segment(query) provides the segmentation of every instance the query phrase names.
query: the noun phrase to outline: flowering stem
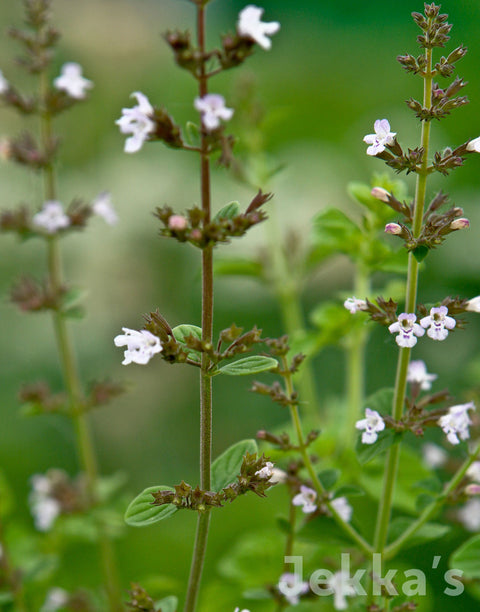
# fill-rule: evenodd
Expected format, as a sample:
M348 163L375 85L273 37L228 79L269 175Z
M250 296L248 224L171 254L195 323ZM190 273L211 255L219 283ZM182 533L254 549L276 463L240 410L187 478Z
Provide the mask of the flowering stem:
M322 502L328 509L336 522L340 527L363 552L369 556L372 552L372 548L366 540L355 530L353 526L342 518L328 499L326 490L323 486L316 473L307 450L300 420L298 408L295 404L290 404L289 408L292 421L297 437L299 450L305 467L310 477L313 486L319 498L322 498ZM285 382L286 392L288 397L292 397L294 390L292 379L287 360L284 356L281 358L282 364L283 375Z
M450 494L454 491L465 476L468 469L477 458L480 452L480 444L478 444L474 452L462 465L452 478L449 483L445 485L443 492L432 502L426 507L416 521L409 526L401 536L400 536L385 549L384 554L385 559L393 558L410 538L438 511L445 502Z
M208 372L210 362L207 354L203 351L202 355L200 377L200 487L204 490L211 490L212 413L212 379ZM198 513L197 527L189 579L184 607L184 612L191 612L195 610L201 579L207 544L210 518L210 510L208 506L205 511ZM202 250L202 341L206 343L212 343L213 330L213 247L209 246ZM200 159L201 173L201 200L205 224L210 223L211 211L210 164L208 152L208 145L206 136L202 130ZM198 2L197 7L197 33L199 50L203 57L205 51L205 7ZM200 99L208 93L207 76L204 63L202 63L198 81Z
M77 450L86 478L87 493L91 507L97 502L96 485L98 478L95 453L84 409L84 400L71 337L63 313L58 308L53 311L53 323L63 376L69 399L70 414L75 428ZM105 534L105 526L97 521L100 552L105 587L111 612L120 612L123 608L120 595L114 555L110 540ZM63 279L59 239L55 234L47 239L49 283L55 295L60 295ZM56 183L53 163L49 162L44 171L44 200L56 200ZM52 141L52 130L50 113L42 108L41 115L41 132L44 149ZM43 71L40 76L40 99L45 101L48 91L47 72Z
M375 552L382 553L385 548L400 454L400 444L396 444L389 449L384 477L384 485L378 513L374 544ZM430 121L422 121L421 146L424 150L422 164L417 174L416 188L414 206L414 215L412 227L413 236L417 238L421 233L426 193L426 184L428 173L428 156L430 133ZM392 415L395 420L401 419L404 407L410 352L410 348L400 348L398 359ZM408 260L408 267L406 291L405 313L415 313L418 281L418 262L411 251ZM430 109L432 102L432 49L425 49L426 67L424 78L424 89L423 106Z

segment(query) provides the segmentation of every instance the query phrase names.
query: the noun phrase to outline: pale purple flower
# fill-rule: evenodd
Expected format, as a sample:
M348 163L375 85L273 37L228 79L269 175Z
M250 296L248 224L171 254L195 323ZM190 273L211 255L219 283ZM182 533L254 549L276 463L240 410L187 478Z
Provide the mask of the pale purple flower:
M277 586L279 591L291 605L298 605L301 596L309 591L309 586L307 582L302 581L301 577L296 574L286 572L280 578Z
M480 152L480 137L478 137L468 142L467 148L466 146L467 151L476 152Z
M402 233L403 229L398 223L391 222L386 224L384 229L385 233L393 235L399 235Z
M474 312L476 313L480 313L480 296L476 296L468 301L466 305L466 311Z
M416 319L416 315L413 313L401 313L398 317L397 321L388 327L389 332L398 334L395 339L398 345L403 348L409 348L414 346L417 342L417 337L420 337L424 335L425 331L422 326L415 323Z
M33 225L40 229L45 231L50 234L54 234L59 230L68 227L70 224L70 218L65 213L62 204L57 201L46 201L40 211L33 216L32 221Z
M316 501L317 497L317 493L312 489L306 486L301 485L300 489L300 493L294 496L292 501L293 505L298 506L302 506L302 511L307 514L314 512L317 508Z
M420 320L420 324L423 328L428 329L427 334L429 337L435 340L442 341L446 339L448 335L448 331L454 328L456 324L456 320L453 318L448 316L448 308L445 306L431 308L429 316L424 317Z
M383 119L381 120L375 120L374 126L375 134L369 134L364 137L364 142L370 145L367 149L367 154L373 156L374 156L384 151L386 146L394 145L396 133L390 132L390 125L387 119Z
M274 464L271 462L267 461L264 467L259 470L255 472L255 475L263 479L269 479L273 474L273 470Z
M423 459L425 464L432 469L436 469L442 467L446 463L448 459L448 455L446 451L438 445L428 442L423 445L422 450Z
M460 443L460 440L467 440L470 436L468 426L473 424L468 415L468 410L475 410L475 406L473 402L468 402L470 403L450 407L448 413L440 418L438 422L443 431L447 435L447 439L451 444L455 445Z
M107 224L111 225L115 225L118 221L118 216L115 210L111 201L111 194L106 191L99 194L95 199L92 204L92 209L94 213L102 218Z
M326 582L326 586L333 591L334 601L334 606L335 610L344 610L348 609L348 604L346 600L347 596L356 596L356 591L352 583L348 572L344 571L338 571L331 576Z
M148 363L153 356L163 350L160 340L157 336L146 330L142 330L138 331L122 327L124 335L117 335L114 339L115 346L128 346L124 353L124 358L123 365L127 365L131 363L135 363L143 365Z
M357 421L355 427L359 430L365 430L362 435L362 443L367 444L373 444L378 439L378 433L385 429L385 423L382 417L377 411L366 408L365 411L366 418Z
M432 381L436 380L438 376L435 374L428 374L425 362L421 360L412 360L409 364L408 368L407 377L407 382L413 384L420 385L420 390L430 390L432 385Z
M219 94L207 94L201 98L197 97L194 102L194 106L197 111L201 113L202 123L204 127L207 131L211 131L220 127L220 120L227 121L231 119L234 113L233 109L227 108L225 105L225 98Z
M367 302L364 300L358 299L353 296L346 299L344 303L344 307L352 314L354 314L360 310L366 310L367 306Z
M4 94L9 90L10 86L8 81L7 80L4 76L2 71L0 69L0 95Z
M480 530L480 498L473 498L468 501L458 512L458 517L464 526L468 531L474 532Z
M472 480L477 483L480 483L480 461L474 461L469 467L467 470L466 475L468 477Z
M240 36L250 38L265 50L271 49L271 40L267 37L276 33L280 28L280 22L262 22L261 18L265 9L252 5L248 5L240 12L237 24L237 31Z
M132 108L122 108L122 117L115 122L119 127L122 134L133 134L125 141L124 152L129 153L134 153L140 150L143 144L155 129L155 122L153 121L154 109L151 105L147 97L141 92L135 92L130 95L137 99L137 105Z
M65 91L71 98L78 99L84 99L86 96L86 90L93 88L93 82L87 79L82 76L82 68L78 63L68 62L62 66L60 76L54 79L53 84L59 90Z
M331 505L340 517L346 522L350 522L353 512L353 508L348 502L347 497L339 497L331 500Z

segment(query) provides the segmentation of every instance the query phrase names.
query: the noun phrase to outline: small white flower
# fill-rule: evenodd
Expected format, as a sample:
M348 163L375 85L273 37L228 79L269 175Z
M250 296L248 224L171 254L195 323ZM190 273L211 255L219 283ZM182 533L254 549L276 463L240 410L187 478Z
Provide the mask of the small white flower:
M455 445L460 443L459 437L462 441L469 438L469 426L472 422L467 414L469 409L475 410L475 406L473 402L468 402L470 403L450 407L448 413L440 418L438 422L443 431L447 435L447 439L450 443Z
M354 314L360 310L365 310L367 307L367 301L355 298L355 295L346 299L344 303L344 307L352 314Z
M351 582L348 572L342 571L337 571L326 583L329 589L333 590L334 600L334 608L337 610L346 610L348 606L346 599L347 596L352 596L356 595L355 589Z
M197 111L201 113L202 123L207 131L211 131L217 129L220 125L220 120L226 121L231 119L234 113L233 109L227 108L225 105L225 101L224 97L218 94L207 94L201 98L197 97L194 102L194 106Z
M436 469L442 467L447 462L448 458L448 453L444 449L437 445L432 443L427 442L423 445L422 450L423 459L425 464L432 469Z
M425 331L421 326L416 323L416 315L412 313L403 313L398 316L398 320L388 327L390 333L398 333L395 339L398 345L403 348L412 347L417 343L417 337L420 337L424 335Z
M477 137L469 142L466 148L468 151L475 152L480 152L480 137Z
M480 498L473 498L468 501L458 512L458 517L468 531L474 532L480 530Z
M159 338L146 330L142 330L138 331L122 327L124 335L117 335L114 339L114 343L117 347L128 346L124 353L124 358L123 365L127 365L131 363L135 363L143 365L148 363L153 356L163 350Z
M69 600L69 596L68 592L61 588L57 587L48 590L47 597L40 611L41 612L55 612L60 609L67 605Z
M425 362L421 360L413 360L409 363L407 377L407 382L413 384L420 385L420 390L430 390L432 385L432 381L436 380L437 376L436 374L428 374Z
M280 578L277 586L279 591L291 605L297 605L301 596L309 591L309 587L308 583L301 580L301 577L296 574L286 572Z
M78 63L68 62L61 67L61 75L53 80L54 86L58 89L66 92L71 98L80 99L84 99L86 96L86 90L93 88L93 82L87 79L82 76L82 68Z
M64 229L70 225L70 218L66 215L60 202L56 201L46 201L41 210L33 216L32 221L34 225L50 234L54 234L60 229Z
M272 484L284 484L287 480L288 476L286 472L284 470L274 467L271 469L272 474L269 481Z
M454 328L456 324L456 320L454 318L447 316L448 312L448 308L445 306L431 308L429 316L423 317L420 321L421 326L426 329L428 328L427 335L434 340L442 341L446 339L448 335L448 331Z
M130 95L137 99L137 105L132 108L122 108L122 117L115 122L119 127L122 134L133 134L125 141L124 152L129 153L134 153L140 150L144 142L148 140L149 136L155 129L155 124L152 119L154 112L153 108L145 95L140 92L135 92Z
M4 76L2 71L0 69L0 95L4 94L9 90L10 86L8 81L7 80Z
M331 505L340 517L346 522L350 522L353 512L353 508L348 502L347 497L339 497L331 500Z
M467 301L466 310L471 312L480 313L480 296L477 296Z
M255 475L263 479L269 479L273 474L273 470L274 464L271 462L266 462L265 466L261 469L255 472Z
M356 422L356 429L361 430L365 430L362 435L362 443L367 444L372 444L378 439L378 432L385 430L385 423L382 417L377 411L366 408L365 412L366 418Z
M396 133L390 132L390 125L387 119L383 119L381 120L375 120L374 126L375 134L366 135L363 140L366 144L372 145L367 148L367 154L373 156L374 156L384 151L386 146L394 145Z
M110 225L115 225L118 221L118 216L115 210L111 201L111 195L108 191L104 191L98 195L95 199L92 204L92 209L94 213L104 219L105 222Z
M250 612L250 611L246 609L240 610L239 606L238 608L237 606L234 611L235 612Z
M302 506L302 511L307 514L314 512L317 508L316 503L317 493L312 489L301 484L300 491L292 500L293 505L298 506Z
M476 461L471 464L466 473L466 476L476 483L480 483L480 461Z
M249 5L240 12L237 24L237 31L240 36L250 38L267 51L271 48L271 40L267 37L276 33L280 28L280 22L262 22L261 19L264 9L251 5Z
M50 480L47 476L40 474L36 474L31 477L32 491L29 497L29 502L34 520L35 526L39 531L48 531L51 527L61 512L61 507L59 501L52 496L52 484Z

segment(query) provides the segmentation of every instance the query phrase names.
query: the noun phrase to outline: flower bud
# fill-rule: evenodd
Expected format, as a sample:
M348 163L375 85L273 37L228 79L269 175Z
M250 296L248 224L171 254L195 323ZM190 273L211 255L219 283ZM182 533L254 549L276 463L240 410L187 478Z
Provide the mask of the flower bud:
M388 202L389 201L389 197L390 195L388 191L381 187L374 187L371 191L371 195L377 199L384 202Z
M168 223L168 225L169 229L179 231L185 230L187 227L187 222L186 218L180 215L173 215L169 218Z
M474 139L470 141L469 141L466 147L466 150L472 152L480 152L480 137L478 137Z
M465 494L469 496L473 496L480 495L480 484L474 483L467 485L465 489Z
M455 230L465 229L469 228L470 223L468 219L466 218L461 217L461 218L456 219L450 223L450 230L454 231Z
M385 225L385 232L388 234L395 235L399 235L401 234L403 230L401 226L399 224L395 223L389 223Z
M480 313L480 296L476 296L468 301L466 305L466 311Z

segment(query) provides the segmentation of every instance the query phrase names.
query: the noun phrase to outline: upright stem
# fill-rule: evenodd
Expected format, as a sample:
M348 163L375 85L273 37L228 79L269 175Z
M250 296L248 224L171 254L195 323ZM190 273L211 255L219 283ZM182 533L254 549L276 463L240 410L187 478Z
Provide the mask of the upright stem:
M374 544L375 552L382 553L385 547L387 536L400 453L400 443L390 448L388 453L384 479L383 491L379 507ZM430 131L430 122L422 121L421 145L424 150L422 164L417 176L414 206L414 216L412 229L414 237L419 237L421 230L425 203ZM406 391L408 367L410 356L410 348L400 348L397 367L394 398L392 410L392 416L396 420L400 419L403 413ZM410 251L408 261L405 312L410 313L415 312L418 281L418 262ZM425 49L426 69L424 79L424 90L423 103L424 107L430 108L432 101L432 49Z
M212 378L208 375L209 359L207 353L202 353L200 376L200 485L203 490L210 490L211 486L212 417ZM184 608L184 612L193 612L196 606L206 551L210 518L210 510L208 506L203 512L199 512L198 517L194 548ZM212 247L206 247L202 252L202 341L212 344L213 328L213 251ZM200 158L201 182L201 200L205 223L210 222L211 210L210 165L206 135L202 132ZM205 7L197 3L197 27L198 47L201 54L205 54ZM199 96L204 97L208 91L205 66L202 61L198 78L199 88Z
M53 312L53 322L64 382L69 397L70 415L74 424L78 456L86 477L87 492L91 507L96 503L97 491L96 485L98 477L95 453L84 408L84 399L71 336L62 312L56 308ZM102 569L110 612L120 612L123 608L120 595L114 555L111 543L105 533L105 526L97 523ZM49 282L54 293L58 295L63 283L59 238L55 234L48 238L48 260ZM55 174L53 164L50 162L44 171L44 200L55 200L57 196ZM41 134L44 149L52 139L51 117L48 111L41 109ZM47 72L42 72L40 78L40 98L45 101L48 90Z

